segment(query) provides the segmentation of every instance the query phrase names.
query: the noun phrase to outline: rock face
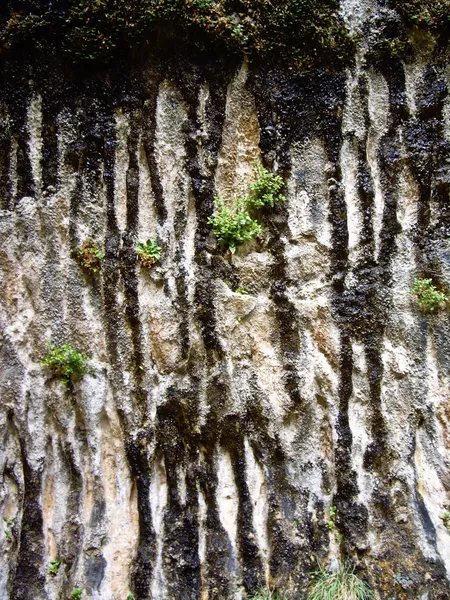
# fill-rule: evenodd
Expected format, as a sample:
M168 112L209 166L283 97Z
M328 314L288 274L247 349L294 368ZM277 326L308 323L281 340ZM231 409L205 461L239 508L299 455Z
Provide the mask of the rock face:
M343 72L317 72L305 77L244 62L146 64L118 82L92 77L84 87L45 74L44 84L18 77L2 89L0 163L0 326L0 513L4 519L0 543L0 598L22 600L67 599L76 585L92 600L124 600L132 590L138 600L240 598L268 584L288 590L294 598L304 598L310 570L348 560L383 600L444 600L450 598L450 532L441 514L450 509L450 331L448 311L424 314L409 291L415 278L429 276L450 290L450 73L444 50L424 35L416 39L409 59L375 63L365 42L361 44L353 65ZM228 201L246 190L256 158L286 179L286 203L266 216L262 236L230 255L217 247L208 221L218 194ZM66 386L41 365L47 342L71 345L92 357L90 373ZM98 273L84 274L72 256L86 238L95 241L105 255ZM162 249L161 263L145 271L134 253L137 241L156 239ZM374 7L347 1L342 6L351 27L361 30ZM62 561L55 576L50 573L50 560Z

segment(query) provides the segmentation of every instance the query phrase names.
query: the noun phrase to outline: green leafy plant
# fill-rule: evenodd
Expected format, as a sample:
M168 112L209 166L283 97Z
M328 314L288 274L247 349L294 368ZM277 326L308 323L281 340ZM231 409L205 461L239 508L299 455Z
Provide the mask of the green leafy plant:
M444 511L439 517L443 522L444 526L448 529L450 529L450 512L448 511Z
M80 600L82 596L83 590L82 588L75 587L71 592L71 599L74 600Z
M156 243L149 239L145 242L138 242L136 249L136 253L141 264L144 268L148 268L160 260L161 256L161 247Z
M249 293L248 291L241 287L237 287L235 291L236 293L244 295L248 295Z
M50 575L55 576L57 575L59 568L61 564L61 561L57 559L52 559L54 560L50 560L49 567L49 571Z
M272 590L268 588L263 589L259 590L251 596L250 596L248 600L287 600L288 597L286 592L278 590Z
M274 207L276 203L282 202L286 199L279 191L285 186L282 178L271 173L264 168L259 161L255 161L254 166L257 177L256 181L249 185L249 195L234 199L232 207L226 207L220 197L216 197L216 212L208 221L213 227L219 245L228 247L232 254L236 252L236 247L257 236L261 230L261 225L253 214L267 206Z
M314 581L313 585L307 597L307 600L368 600L373 598L373 593L369 586L354 573L354 567L347 565L341 565L336 571L332 572L324 569L319 565L319 570L312 574Z
M235 200L234 204L231 208L224 206L222 198L216 197L217 209L213 217L209 218L208 221L212 226L219 245L228 247L231 253L234 254L238 246L255 237L260 233L261 227L259 223L251 217L246 207L246 203L244 198L239 198Z
M52 372L54 376L60 378L64 384L68 384L69 381L81 378L89 369L87 363L90 359L90 357L81 353L73 348L69 343L62 346L54 346L49 342L47 342L48 351L44 359L41 364L48 367Z
M99 249L97 245L91 240L85 240L75 253L75 259L82 269L88 272L97 272L101 265L101 261L104 257L104 254Z
M329 514L330 512L330 517L327 523L327 528L330 530L334 529L336 524L337 511L337 507L335 506L331 506L330 509Z
M450 299L443 293L438 291L431 279L425 279L415 279L411 292L412 294L416 296L420 307L427 312L432 312L442 307Z
M281 190L284 188L285 184L282 178L266 170L259 161L255 161L253 164L257 177L256 181L248 186L250 191L246 201L247 207L251 210L258 210L264 207L269 206L273 208L275 204L280 203L285 201L285 197L281 194Z
M13 529L13 528L15 524L15 520L14 518L10 519L8 519L4 517L3 520L5 524L5 529L4 531L6 539L8 542L12 542L14 538Z
M126 600L135 600L135 597L133 593L131 593L127 596Z

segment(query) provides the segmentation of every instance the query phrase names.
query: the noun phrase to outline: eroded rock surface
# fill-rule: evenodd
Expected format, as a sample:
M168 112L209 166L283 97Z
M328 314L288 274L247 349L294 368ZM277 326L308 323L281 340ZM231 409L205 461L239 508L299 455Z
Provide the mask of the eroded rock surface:
M450 532L440 517L450 506L450 332L448 310L424 315L409 291L415 278L429 274L450 290L450 160L450 74L443 50L423 38L405 63L394 57L389 64L374 63L365 44L347 72L317 72L306 77L250 64L146 64L118 85L100 79L64 90L65 81L18 81L2 91L0 302L0 512L5 520L0 541L0 597L31 600L66 598L76 584L93 600L124 600L132 590L138 600L238 598L265 585L284 587L300 599L317 560L333 565L349 558L383 600L444 600L450 598ZM208 222L218 193L229 201L252 181L252 161L258 159L285 178L287 202L266 217L261 239L242 246L234 257L217 248ZM91 356L92 373L66 387L42 366L46 341L70 344ZM88 237L106 253L99 273L84 274L71 256ZM142 270L135 253L136 242L156 238L163 250L159 266ZM361 3L359 14L345 1L354 28L370 14L372 3ZM56 576L49 574L50 559L62 561ZM338 510L330 527L332 506Z

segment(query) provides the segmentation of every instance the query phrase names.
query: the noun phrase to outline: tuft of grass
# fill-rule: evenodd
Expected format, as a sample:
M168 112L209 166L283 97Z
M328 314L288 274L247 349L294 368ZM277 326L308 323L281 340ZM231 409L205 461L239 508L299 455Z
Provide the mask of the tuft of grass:
M307 597L307 600L369 600L373 597L373 593L369 586L354 573L354 567L344 564L338 568L335 572L324 570L319 564L319 570L313 573L314 583Z
M433 284L432 279L424 279L415 279L413 286L411 289L411 293L416 296L420 307L427 312L432 312L437 310L450 300L444 293L438 291L435 285Z
M64 384L68 384L70 380L80 379L89 369L87 363L90 359L90 357L81 353L73 348L69 343L62 346L54 346L49 342L47 342L48 351L44 359L41 364L48 367L52 372L54 376L60 378Z

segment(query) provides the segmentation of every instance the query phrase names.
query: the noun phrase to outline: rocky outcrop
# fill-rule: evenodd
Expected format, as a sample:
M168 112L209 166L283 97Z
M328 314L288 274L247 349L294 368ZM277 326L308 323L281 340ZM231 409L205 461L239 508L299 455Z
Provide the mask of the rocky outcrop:
M177 58L164 64L150 61L125 73L70 79L46 70L32 81L12 68L2 89L0 159L1 302L0 307L0 512L5 520L0 541L0 597L21 600L67 598L76 585L94 600L124 600L131 591L140 599L240 598L262 586L280 586L301 599L318 560L326 566L349 559L382 600L444 600L450 596L450 532L441 516L450 506L449 312L423 313L409 291L415 278L429 276L450 290L449 202L450 180L450 73L444 49L429 36L417 33L410 57L380 60L366 35L353 64L344 71L318 70L300 78L291 70L229 60ZM217 194L229 202L252 181L255 158L285 179L287 201L265 216L263 233L232 256L216 245L209 221ZM47 342L70 345L91 356L91 373L66 386L42 365ZM95 241L105 255L98 273L84 273L73 254L86 238ZM354 29L362 32L377 12L368 4L343 2L344 13ZM147 270L141 267L135 252L136 243L156 239L163 250L160 263ZM62 561L55 575L49 571L53 558Z

